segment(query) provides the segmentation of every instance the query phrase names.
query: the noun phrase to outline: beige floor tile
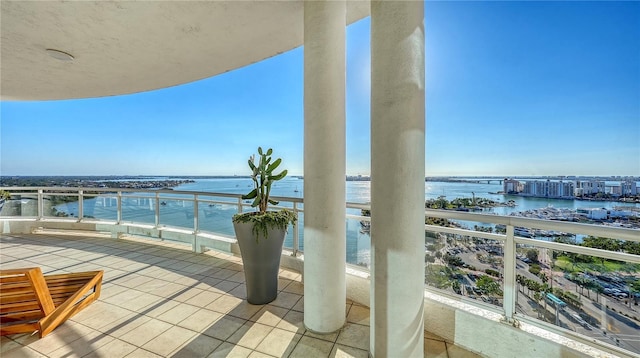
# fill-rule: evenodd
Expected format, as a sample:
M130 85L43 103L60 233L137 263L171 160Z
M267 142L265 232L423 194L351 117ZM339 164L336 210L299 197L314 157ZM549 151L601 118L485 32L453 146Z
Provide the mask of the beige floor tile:
M306 330L304 326L304 313L295 311L291 310L293 311L289 311L277 325L276 327L282 329L296 333L303 334Z
M252 349L255 349L270 332L274 328L272 327L253 322L248 321L226 340L229 342L245 347Z
M24 346L20 346L7 351L2 353L2 358L41 358L43 354Z
M301 312L304 312L304 298L301 298L292 309L293 310Z
M139 326L151 320L151 318L137 313L133 313L130 315L122 318L112 322L108 325L101 328L100 331L110 335L114 337L118 338Z
M201 332L205 330L211 326L216 322L223 317L223 314L206 309L200 309L188 317L178 323L179 326L189 329L196 332Z
M369 349L369 339L370 327L356 324L347 323L341 330L336 341L337 344L348 346L365 350Z
M244 319L249 319L261 310L265 306L261 305L255 305L251 304L244 300L236 305L232 310L228 312L229 315Z
M326 341L306 336L302 336L300 340L294 349L289 357L292 358L298 358L321 357L328 357L332 350L333 343Z
M338 337L339 332L337 332L326 334L321 334L312 332L308 330L306 331L305 331L304 335L309 337L327 341L334 343L335 343Z
M286 314L288 310L284 308L272 306L273 305L269 304L264 306L248 320L255 322L273 327L277 326L277 325L282 319Z
M66 337L59 335L50 334L42 339L33 340L35 341L28 343L29 348L38 352L42 354L47 355L56 350L61 348L79 338L74 336ZM10 342L5 349L5 341L3 340L1 345L2 349L2 352L9 349L18 347L23 345L16 342L9 340ZM34 336L37 337L37 334Z
M126 287L133 289L138 289L139 291L139 287L143 284L153 280L153 278L151 277L140 275L135 274L130 276L125 279L125 278L118 280L118 285Z
M225 342L217 348L213 353L208 356L208 358L247 358L253 351L245 347L237 346L229 342Z
M283 292L294 293L294 294L303 295L304 293L304 287L302 283L295 281L293 281L283 289Z
M118 304L120 307L134 311L140 311L152 306L159 302L161 302L162 298L151 294L144 293L138 296L134 299L127 302L123 302Z
M147 293L163 297L171 297L175 294L185 291L189 288L186 287L177 283L169 282L164 285L150 291Z
M125 357L130 358L162 358L162 357L154 353L148 351L141 348L139 348L134 351Z
M205 291L199 289L187 286L182 286L185 288L170 297L172 298L171 299L176 301L185 302Z
M169 354L196 336L197 333L181 327L173 326L156 337L141 347L142 348L163 356L169 356Z
M132 311L110 304L104 304L98 313L90 316L90 317L82 319L79 322L84 325L93 329L100 330L100 328L114 321L130 315Z
M238 272L234 274L226 279L226 280L240 283L244 283L245 281L245 277L244 272Z
M352 305L352 306L348 312L347 318L347 322L359 324L369 326L370 318L370 311L368 308L356 305Z
M116 357L124 357L137 349L137 347L133 345L123 341L116 339L108 343L107 343L91 353L83 357L89 358Z
M224 316L211 325L203 330L202 333L215 338L222 340L226 340L233 334L241 328L247 320L245 320L230 316Z
M55 358L65 358L78 356L81 357L90 353L96 350L102 346L114 340L114 338L97 331L92 331L92 332L50 353L48 357Z
M462 348L452 344L446 343L448 358L482 358L482 356L466 350Z
M213 286L215 288L210 291L222 293L227 293L231 291L240 285L239 283L230 281L221 281Z
M246 300L247 296L246 289L246 284L242 283L241 283L233 289L228 292L227 293L227 294L241 299Z
M204 277L199 280L199 283L194 287L205 290L210 290L215 287L215 284L217 284L221 282L221 281L222 280L209 277Z
M170 354L171 358L184 358L205 357L212 353L216 349L220 346L223 342L214 338L204 335L198 335L186 343Z
M291 353L302 336L296 333L276 328L271 331L256 348L257 351L278 357L286 357Z
M105 300L108 298L112 297L125 291L129 288L115 284L104 285L104 283L101 290L101 293L99 299L101 300Z
M228 279L230 278L237 274L240 271L230 269L228 268L221 268L221 269L210 275L209 276L211 277L229 281L232 282Z
M280 270L279 274L279 278L283 278L294 281L300 281L302 275L296 272L285 270Z
M446 347L445 342L441 341L434 340L428 339L424 339L424 358L448 358L448 356Z
M336 344L333 348L330 357L333 358L368 358L368 350L362 350L357 348L340 345Z
M440 341L445 341L444 338L441 337L430 332L426 331L425 330L424 335L425 339L430 339Z
M214 302L223 295L219 293L208 291L203 291L195 296L185 301L185 303L202 308L206 307Z
M276 358L278 357L270 355L257 351L252 351L248 358L272 358L276 357Z
M22 345L5 336L0 336L0 353L3 353L12 349L17 348L22 346Z
M278 295L274 301L270 303L271 305L281 307L288 309L292 309L303 296L293 293L283 292L279 292Z
M294 281L292 280L281 277L279 277L278 280L278 291L281 291L289 285L289 284Z
M218 312L223 313L227 313L231 311L240 305L243 301L242 299L235 297L227 295L223 295L219 297L219 298L208 305L205 308Z
M157 319L173 324L177 324L193 314L199 310L199 308L185 303L182 303L166 311L162 314L157 317Z
M162 300L152 306L146 307L144 311L144 314L150 317L156 318L171 309L183 303L165 299L160 299Z
M168 323L155 319L150 319L150 320L136 327L125 334L121 335L121 339L140 347L172 327L172 325Z

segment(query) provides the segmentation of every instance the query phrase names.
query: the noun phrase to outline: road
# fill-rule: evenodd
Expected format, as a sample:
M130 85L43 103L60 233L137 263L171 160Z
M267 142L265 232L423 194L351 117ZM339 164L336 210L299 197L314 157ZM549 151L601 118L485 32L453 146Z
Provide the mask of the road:
M564 328L626 349L636 353L640 353L640 323L617 312L621 312L640 318L640 306L633 306L625 305L623 300L602 295L586 290L582 291L576 284L564 278L563 273L554 271L549 268L551 262L548 251L541 248L539 260L544 273L552 279L548 282L552 287L575 293L579 296L582 303L582 312L576 311L568 307L558 314L559 325ZM546 312L542 301L540 310L533 298L533 293L530 297L519 291L517 297L517 311L530 317L538 318L553 324L556 316L555 309L551 304L546 304ZM486 251L479 249L467 249L457 255L466 263L476 267L477 271L483 271L492 265L481 263L476 254L488 255ZM529 265L518 259L516 263L518 274L540 282L540 278L529 272ZM446 250L451 247L447 247L442 251ZM544 319L540 316L544 314Z

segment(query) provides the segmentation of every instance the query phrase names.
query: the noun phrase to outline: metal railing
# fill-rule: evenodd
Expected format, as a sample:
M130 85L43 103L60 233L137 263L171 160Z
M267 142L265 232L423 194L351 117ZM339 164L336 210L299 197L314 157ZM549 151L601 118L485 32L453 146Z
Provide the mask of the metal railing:
M10 192L13 200L21 200L22 207L31 199L36 200L36 209L28 208L23 212L7 214L7 210L3 210L0 220L19 219L43 221L52 220L67 220L75 222L95 222L117 225L147 225L153 228L176 228L185 229L192 234L210 233L232 237L231 215L249 210L250 204L242 200L239 194L169 190L115 189L109 188L25 187L6 187L0 189ZM518 246L540 248L557 252L567 252L640 265L640 256L622 252L612 251L517 236L515 228L537 229L636 242L640 242L640 230L580 223L494 215L456 211L426 209L425 217L500 225L505 227L505 233L484 232L456 227L425 225L425 232L496 242L502 247L503 266L500 270L503 293L501 311L505 321L516 325L519 319L527 319L524 314L518 313ZM278 207L292 210L299 216L304 214L302 198L273 197L280 202ZM348 213L346 219L370 223L370 217L354 214L357 210L370 209L369 204L346 203ZM303 250L299 226L304 220L298 220L290 234L291 250L295 256ZM205 224L211 221L215 211L225 214L217 218L222 228L218 230ZM62 214L56 207L64 207L69 204L73 213L66 212ZM88 199L94 200L91 214L85 204ZM222 221L228 222L228 226L222 225ZM185 219L176 219L183 214ZM466 302L475 302L465 298ZM481 304L485 309L488 305Z

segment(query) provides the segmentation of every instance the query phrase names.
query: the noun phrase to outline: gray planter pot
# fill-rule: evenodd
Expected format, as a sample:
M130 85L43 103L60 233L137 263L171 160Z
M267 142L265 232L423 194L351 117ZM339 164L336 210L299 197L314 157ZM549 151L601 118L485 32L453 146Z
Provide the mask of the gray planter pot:
M253 223L234 223L234 228L240 249L244 268L246 286L247 302L258 305L272 302L277 297L278 281L278 275L283 244L286 231L285 229L270 228L267 233L267 237L264 237L263 233L260 232L256 241L256 236L253 232Z

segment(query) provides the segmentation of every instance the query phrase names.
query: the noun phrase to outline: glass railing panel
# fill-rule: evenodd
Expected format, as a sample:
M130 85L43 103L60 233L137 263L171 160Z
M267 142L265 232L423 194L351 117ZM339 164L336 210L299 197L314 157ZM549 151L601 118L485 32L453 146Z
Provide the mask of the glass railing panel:
M13 217L35 217L38 215L37 206L37 194L27 193L21 194L13 193L10 198L5 200L1 205L0 216Z
M140 223L150 225L155 225L155 197L149 195L143 196L135 195L123 195L121 199L122 203L122 221L125 222Z
M356 265L368 269L371 267L371 249L370 226L370 221L362 219L347 219L346 226L347 230L346 237L346 262L349 264Z
M43 216L46 217L69 218L78 218L79 212L79 195L76 193L66 193L62 194L46 193L43 196ZM37 214L37 204L32 205L36 208L35 217Z
M199 225L199 230L213 233L217 233L230 236L234 236L234 231L232 221L233 215L237 213L237 202L224 202L208 198L205 200L200 200L198 205Z
M517 245L517 313L525 315L563 328L640 354L640 291L640 264L636 264L593 256L527 245ZM573 243L583 246L585 242L579 239ZM610 240L599 238L601 242Z
M475 223L469 228L469 223L448 221L441 219L435 220L428 218L426 223L430 225L453 227L470 231L460 231L461 234L437 232L428 229L425 235L425 283L429 286L498 307L502 307L504 288L504 245L502 241L489 239L473 235L472 231L485 232L494 232L487 227L481 226Z
M298 232L298 251L304 251L304 212L298 212L297 230ZM288 234L285 240L285 247L289 248L293 248L293 226L289 226L288 231L292 234Z
M103 192L99 193L85 193L83 196L83 219L95 220L116 221L117 219L118 200L117 193L106 193Z
M194 229L194 205L193 200L183 199L170 199L164 196L159 199L159 226L165 226L176 227L188 229Z

